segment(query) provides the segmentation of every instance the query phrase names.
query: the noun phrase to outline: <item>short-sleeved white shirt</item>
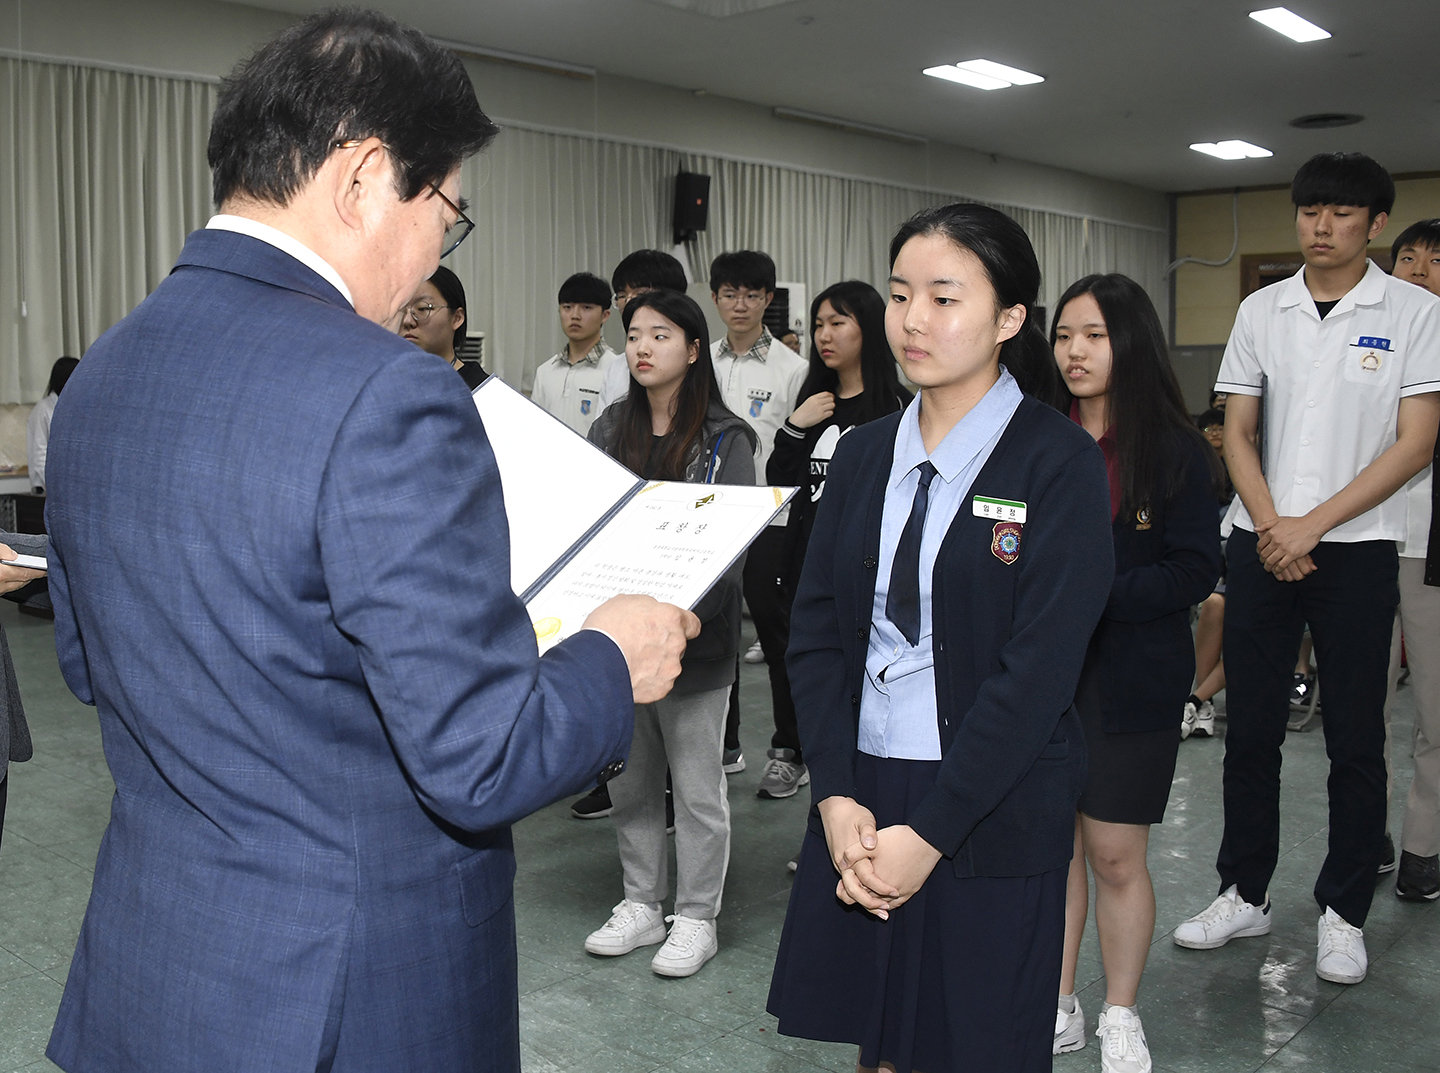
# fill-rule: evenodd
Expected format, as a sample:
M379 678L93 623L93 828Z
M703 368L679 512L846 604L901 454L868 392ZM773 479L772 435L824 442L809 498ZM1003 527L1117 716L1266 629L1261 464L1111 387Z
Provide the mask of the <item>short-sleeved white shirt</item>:
M1241 303L1216 382L1216 391L1263 397L1263 460L1267 482L1279 516L1299 517L1335 495L1396 441L1399 399L1440 390L1440 299L1416 285L1393 279L1371 261L1362 280L1321 319L1301 271L1288 279L1255 292ZM1326 533L1325 541L1405 540L1407 516L1404 488L1377 506ZM1253 531L1255 525L1242 503L1235 525Z
M615 363L624 364L624 360L601 340L581 360L573 364L568 359L568 353L565 349L539 366L535 373L531 396L534 401L582 436L588 432L590 426L602 410L601 393L605 376Z

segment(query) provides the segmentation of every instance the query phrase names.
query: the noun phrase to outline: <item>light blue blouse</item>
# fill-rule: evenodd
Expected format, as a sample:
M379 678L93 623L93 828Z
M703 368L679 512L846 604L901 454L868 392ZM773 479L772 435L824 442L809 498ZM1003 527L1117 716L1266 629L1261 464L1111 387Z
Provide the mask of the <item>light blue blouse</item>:
M858 730L858 750L879 757L925 760L941 760L932 648L931 591L935 563L942 542L978 474L988 460L1023 397L1012 375L1002 367L999 379L974 408L953 427L931 455L926 453L918 422L922 398L918 394L902 416L896 436L894 458L886 486L880 537L880 550ZM913 647L885 614L888 588L897 545L910 513L919 480L917 467L928 458L938 472L929 489L928 507L920 548L920 634Z

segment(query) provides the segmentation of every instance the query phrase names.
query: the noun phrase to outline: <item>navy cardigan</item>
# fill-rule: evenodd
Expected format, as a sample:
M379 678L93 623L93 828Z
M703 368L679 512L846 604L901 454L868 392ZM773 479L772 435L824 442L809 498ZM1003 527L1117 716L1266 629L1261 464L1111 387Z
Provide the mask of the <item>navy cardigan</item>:
M1083 735L1073 699L1089 638L1106 603L1113 576L1108 489L1103 455L1093 439L1065 416L1027 395L972 485L971 494L1027 503L1018 558L1007 565L992 549L997 524L962 504L941 546L933 574L932 612L938 723L943 757L935 786L907 819L911 828L948 858L959 877L1035 875L1067 864L1073 854L1074 816L1085 773ZM900 413L857 428L841 439L832 461L793 607L787 663L815 804L834 795L853 797L860 699L875 587L884 496ZM812 807L810 827L820 833L818 810Z
M1103 729L1109 733L1173 730L1178 726L1195 672L1194 643L1189 624L1189 609L1211 594L1222 569L1214 484L1206 454L1210 448L1196 437L1173 434L1166 446L1166 464L1182 466L1185 475L1180 489L1166 501L1141 512L1123 510L1112 522L1116 575L1105 610L1091 640L1083 677L1082 696L1093 674L1099 689Z

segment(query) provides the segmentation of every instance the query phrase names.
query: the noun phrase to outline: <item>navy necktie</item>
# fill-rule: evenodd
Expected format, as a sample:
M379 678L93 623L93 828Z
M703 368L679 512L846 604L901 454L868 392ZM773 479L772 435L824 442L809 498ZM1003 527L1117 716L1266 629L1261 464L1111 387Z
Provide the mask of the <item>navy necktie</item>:
M886 614L912 646L918 643L920 631L920 549L928 503L928 489L937 472L932 463L927 460L919 465L919 481L908 520L897 544L886 602Z

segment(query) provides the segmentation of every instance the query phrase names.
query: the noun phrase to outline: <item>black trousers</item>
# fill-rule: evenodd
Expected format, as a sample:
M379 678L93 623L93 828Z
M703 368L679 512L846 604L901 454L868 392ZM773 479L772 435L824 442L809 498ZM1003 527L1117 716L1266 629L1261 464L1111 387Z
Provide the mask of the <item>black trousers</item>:
M0 779L0 841L3 841L4 820L8 795L8 773L6 777Z
M1265 571L1256 553L1257 535L1236 527L1227 543L1228 571L1223 645L1228 713L1223 774L1225 826L1217 863L1222 891L1235 883L1246 902L1262 904L1278 859L1280 774L1295 654L1308 621L1323 690L1324 732L1328 758L1329 848L1313 892L1320 909L1332 908L1354 927L1365 925L1383 852L1386 814L1386 784L1384 711L1389 642L1398 600L1398 558L1394 541L1321 542L1311 554L1317 570L1299 582L1281 582Z
M765 658L770 680L775 731L772 737L772 748L794 750L797 761L802 759L797 720L784 659L789 637L790 602L781 582L786 529L780 526L770 526L757 538L748 551L743 574L743 590ZM738 748L739 709L738 684L732 689L725 736L725 748Z

